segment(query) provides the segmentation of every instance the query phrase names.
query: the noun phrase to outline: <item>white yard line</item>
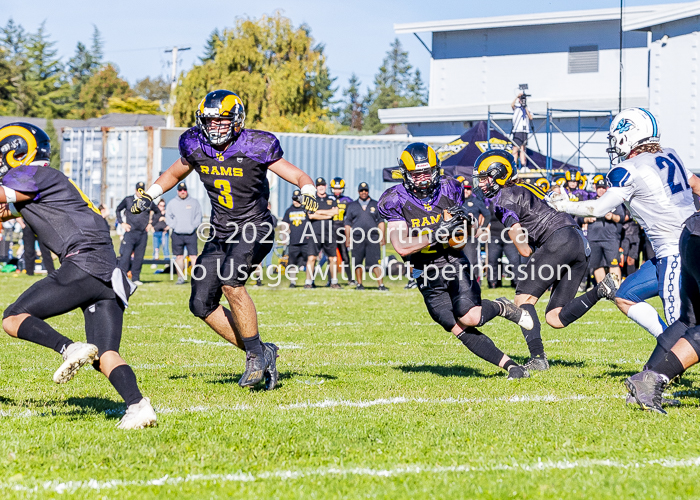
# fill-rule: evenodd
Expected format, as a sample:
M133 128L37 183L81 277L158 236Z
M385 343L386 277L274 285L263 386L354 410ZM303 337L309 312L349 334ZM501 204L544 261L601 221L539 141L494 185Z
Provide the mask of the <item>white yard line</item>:
M535 472L555 470L589 470L599 468L607 468L624 470L651 467L659 467L667 469L680 468L692 468L700 466L700 456L685 459L663 458L632 462L602 459L592 459L552 461L540 461L529 464L508 463L485 466L457 465L453 466L399 465L389 468L355 467L327 467L312 469L290 470L276 470L254 474L240 471L227 474L191 474L184 476L173 476L167 475L157 478L138 480L113 479L109 480L88 480L66 481L56 480L33 484L18 482L10 482L0 483L0 490L12 490L16 491L70 493L78 491L97 491L121 488L172 486L187 483L232 483L249 482L272 479L279 480L294 480L307 478L361 476L387 478L410 475L451 474L500 472Z

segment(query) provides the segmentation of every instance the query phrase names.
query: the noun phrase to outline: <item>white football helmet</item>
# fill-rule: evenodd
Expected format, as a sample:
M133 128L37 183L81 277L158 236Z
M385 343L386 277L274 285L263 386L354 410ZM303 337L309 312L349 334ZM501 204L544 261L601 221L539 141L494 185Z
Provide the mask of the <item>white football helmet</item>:
M616 115L611 123L608 138L609 144L609 148L606 150L610 157L611 164L615 164L625 160L634 148L647 143L658 143L660 139L659 127L655 118L648 110L641 108L627 108Z

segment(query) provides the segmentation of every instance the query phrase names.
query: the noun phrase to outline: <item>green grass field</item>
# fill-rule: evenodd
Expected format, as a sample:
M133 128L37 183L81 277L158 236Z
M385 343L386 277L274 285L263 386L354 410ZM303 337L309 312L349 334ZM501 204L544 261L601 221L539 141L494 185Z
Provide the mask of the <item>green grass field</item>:
M158 428L127 432L114 428L125 407L105 378L87 367L69 384L57 387L50 379L60 360L52 351L4 336L0 339L0 498L10 498L422 498L697 498L700 494L700 414L697 396L682 396L683 406L665 417L625 406L622 380L639 369L654 345L652 338L604 301L578 323L559 332L544 326L543 335L553 368L524 381L507 381L504 373L474 357L456 339L431 322L417 290L403 290L403 283L389 283L390 292L317 289L249 288L258 308L261 336L280 345L280 386L273 392L243 390L236 383L245 363L242 353L226 344L186 309L190 286L176 286L147 271L126 315L121 354L133 365L142 388L159 412ZM500 318L483 328L508 353L522 363L527 353L521 333L515 326ZM3 309L33 281L33 277L0 275ZM84 339L80 312L51 320L56 328L75 339ZM699 383L694 369L670 390L692 391ZM484 296L496 298L500 291L486 291Z

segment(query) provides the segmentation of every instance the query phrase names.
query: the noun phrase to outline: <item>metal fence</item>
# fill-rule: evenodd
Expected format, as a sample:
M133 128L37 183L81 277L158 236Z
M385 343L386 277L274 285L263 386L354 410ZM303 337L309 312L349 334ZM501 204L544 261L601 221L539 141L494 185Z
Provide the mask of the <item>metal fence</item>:
M113 214L122 198L133 194L136 182L142 181L150 184L179 157L177 141L184 129L154 129L150 127L114 127L110 128L64 128L61 154L63 171L94 201L105 204ZM285 159L298 166L313 178L324 177L328 182L335 177L343 177L346 182L346 196L357 197L356 187L361 181L370 184L372 198L378 198L385 188L382 178L382 169L396 164L400 152L409 143L408 139L384 138L380 136L331 136L311 134L277 133ZM270 200L274 214L281 215L291 203L294 186L270 174L269 178L271 191ZM210 203L202 184L193 174L186 181L190 195L199 201L205 214L210 212ZM164 196L167 201L176 194L172 190Z

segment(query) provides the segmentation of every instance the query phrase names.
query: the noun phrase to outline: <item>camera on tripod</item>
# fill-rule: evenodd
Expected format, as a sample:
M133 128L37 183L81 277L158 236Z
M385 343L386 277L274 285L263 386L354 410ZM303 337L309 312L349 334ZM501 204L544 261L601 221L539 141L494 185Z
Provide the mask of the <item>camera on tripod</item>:
M526 93L528 89L528 84L519 84L519 89L521 92L521 94L519 98L521 106L522 107L526 107L527 105L527 98L531 96Z

